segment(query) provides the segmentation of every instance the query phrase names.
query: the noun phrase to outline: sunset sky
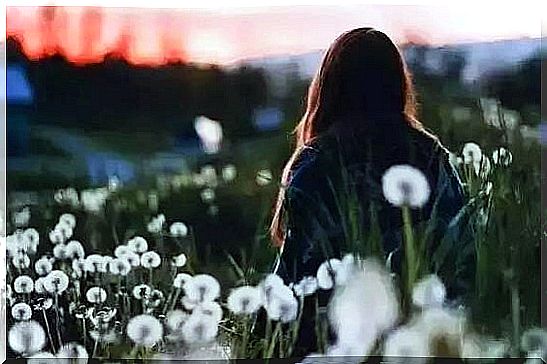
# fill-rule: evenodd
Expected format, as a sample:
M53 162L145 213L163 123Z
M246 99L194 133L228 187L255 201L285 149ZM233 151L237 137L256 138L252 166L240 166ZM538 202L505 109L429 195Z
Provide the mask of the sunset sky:
M439 45L459 42L482 41L541 36L541 14L534 6L472 5L467 6L395 5L296 6L188 9L116 8L84 7L7 7L7 35L17 35L22 39L26 53L34 58L60 49L70 60L82 63L100 61L105 53L114 51L135 63L158 64L170 59L181 59L196 62L228 64L243 59L282 54L295 54L326 48L339 33L355 27L372 26L385 32L400 43L409 40Z

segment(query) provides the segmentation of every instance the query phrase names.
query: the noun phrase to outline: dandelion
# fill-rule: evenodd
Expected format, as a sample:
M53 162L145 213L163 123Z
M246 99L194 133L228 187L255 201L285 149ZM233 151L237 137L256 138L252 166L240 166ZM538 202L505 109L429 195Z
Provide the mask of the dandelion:
M21 275L23 276L18 276L14 281L13 285L14 289L15 292L21 294L28 294L32 292L34 288L34 282L31 277L30 277L26 275Z
M34 291L39 294L44 294L46 291L44 285L45 277L39 277L34 283Z
M324 262L319 266L316 277L318 286L322 289L327 290L331 289L334 286L338 272L342 268L342 263L339 259L333 258Z
M257 172L257 174L255 180L258 186L265 186L270 184L273 178L272 173L269 169L262 169Z
M30 218L30 210L27 206L19 212L14 213L13 220L15 226L20 227L27 226L29 222Z
M56 358L54 354L47 352L39 352L27 358L27 364L49 364L53 362L55 362L55 358Z
M329 319L337 334L338 340L337 345L350 349L361 355L367 355L373 347L377 336L393 326L397 319L399 311L398 300L389 273L383 269L379 263L373 260L364 260L361 267L354 265L346 285L337 289L329 307Z
M214 319L210 317L200 314L192 314L182 326L182 336L184 341L189 344L201 344L210 342L214 340L218 333L218 326Z
M107 263L105 259L106 258L101 255L97 254L92 254L87 257L85 261L85 269L87 272L94 273L106 273L107 271Z
M25 254L18 254L12 258L12 262L13 266L19 269L25 269L29 267L31 262L30 263L30 258Z
M32 309L27 303L21 302L12 306L11 313L13 318L18 321L26 321L31 319L32 315Z
M64 236L62 232L60 230L54 229L49 234L49 238L52 243L55 244L63 243L64 241Z
M233 289L227 299L227 305L229 310L233 313L237 315L251 315L255 313L259 310L263 303L262 294L261 289L256 287L250 286L241 286Z
M161 263L161 258L159 254L155 252L151 251L150 251L143 253L141 257L141 265L145 268L149 269L154 268L158 268Z
M475 143L471 142L469 142L464 145L462 152L464 164L470 164L481 163L482 157L482 151L479 145Z
M72 235L73 233L73 229L69 226L63 223L59 223L55 226L54 230L56 230L60 232L63 238L61 242L63 243L67 241Z
M114 251L114 256L118 257L116 258L121 258L125 256L131 252L133 252L132 248L131 250L127 245L120 245L116 247Z
M435 307L423 310L419 316L413 320L413 325L429 337L430 341L441 338L451 341L457 344L459 343L464 333L466 324L464 315L455 310Z
M45 278L44 283L44 287L47 292L55 294L60 294L65 291L68 287L69 283L69 277L62 271L58 270L54 270L48 274Z
M426 277L417 283L413 290L412 297L413 302L416 306L421 307L438 307L442 306L445 300L446 295L446 291L445 287L441 281L438 276L433 274Z
M25 230L23 234L27 241L29 241L30 244L34 246L35 245L37 246L39 242L39 234L37 230L33 228L29 228Z
M211 318L215 320L218 324L222 319L223 312L221 307L218 303L208 301L210 302L204 302L198 305L194 308L193 313L197 313Z
M205 188L205 189L201 191L200 195L203 202L208 203L209 203L215 200L215 191L211 188Z
M148 246L147 242L143 237L139 236L135 236L135 237L129 240L127 244L130 250L131 250L136 253L140 254L145 252L148 250Z
M430 344L428 339L423 332L414 328L401 328L388 336L384 345L384 360L386 360L390 363L426 363L430 354Z
M493 162L497 165L501 165L506 167L510 165L512 162L513 156L512 158L512 153L507 149L503 147L499 147L499 148L493 151L492 158Z
M72 265L73 273L77 276L75 277L80 277L84 274L82 273L87 270L87 267L86 260L81 258L79 259L75 259L72 261Z
M201 303L202 302L212 301L220 296L220 285L216 279L210 275L205 274L201 274L195 276L191 279L185 282L183 287L187 296L189 300Z
M65 244L61 243L60 243L56 245L55 246L53 250L54 257L59 260L65 260L69 258L67 252L67 248Z
M8 343L13 351L27 356L39 352L44 347L46 339L45 333L41 325L35 321L24 321L14 324L10 329L8 335Z
M62 214L59 218L59 223L68 226L70 229L74 229L76 225L76 220L75 216L69 213L64 213L66 214Z
M182 289L183 287L186 283L187 282L193 278L191 275L184 273L181 273L177 274L174 280L173 285L175 288Z
M127 327L127 336L137 345L147 347L151 347L161 340L163 333L163 326L159 320L152 316L143 314L134 317L129 320Z
M175 332L179 332L182 328L183 324L185 323L189 316L190 315L181 310L172 310L174 311L169 311L166 316L166 322L167 326L171 331Z
M313 295L317 290L318 288L318 282L316 277L307 276L309 277L304 277L301 281L296 284L293 285L292 288L295 293L297 297Z
M266 306L266 311L269 319L276 321L280 321L286 323L296 320L298 312L298 302L292 293L290 289L291 295L281 296L275 296L270 300Z
M163 215L158 215L158 216L152 219L147 226L147 231L153 234L157 234L161 233L165 219Z
M149 285L144 284L140 284L142 285L138 285L133 288L133 295L136 299L141 300L149 296L152 290Z
M112 261L109 265L109 269L111 274L116 275L126 276L131 270L131 265L127 259L123 258L117 258Z
M170 234L175 237L184 237L186 236L188 232L188 228L187 227L184 223L180 222L176 222L170 225Z
M87 351L84 346L80 345L77 343L72 342L62 346L56 355L57 359L73 359L65 362L73 363L72 362L84 363L87 362L88 356Z
M103 288L99 287L92 287L87 290L86 294L86 298L88 302L92 303L97 304L105 302L107 298L107 294L105 290Z
M132 252L123 257L123 259L129 262L132 267L136 267L140 266L140 256L136 253Z
M160 305L164 298L164 293L159 290L155 289L148 295L147 300L147 305L150 307L156 308Z
M382 178L382 183L383 193L386 199L392 204L399 207L403 206L407 206L415 208L420 208L426 204L430 195L430 189L429 184L424 174L419 170L409 165L397 165L389 168L384 174Z
M66 245L66 254L68 258L73 259L77 259L84 258L85 256L85 251L82 244L79 241L73 240Z
M261 283L261 287L263 292L265 303L269 302L272 297L277 289L283 289L285 286L283 280L278 275L274 274L268 274L265 278Z
M222 169L222 177L225 182L229 182L234 181L237 175L237 170L234 164L226 164Z
M173 258L173 265L179 268L185 266L187 259L186 255L183 253Z

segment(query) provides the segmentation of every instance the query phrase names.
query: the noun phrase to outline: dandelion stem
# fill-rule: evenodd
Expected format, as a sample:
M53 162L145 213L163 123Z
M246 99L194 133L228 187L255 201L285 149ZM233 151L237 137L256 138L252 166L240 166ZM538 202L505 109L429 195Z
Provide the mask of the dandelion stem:
M42 308L42 312L46 328L46 330L48 334L49 341L50 341L51 349L55 355L56 353L56 351L53 340L49 324L45 310L45 308Z
M275 349L277 337L278 337L281 331L281 322L279 321L276 325L274 332L271 339L271 343L269 343L269 347L266 355L265 358L271 358Z
M416 253L416 249L412 226L412 222L410 210L409 206L402 206L402 213L405 241L405 271L406 297L407 303L410 302L413 287L418 277L419 262L417 261L419 258Z

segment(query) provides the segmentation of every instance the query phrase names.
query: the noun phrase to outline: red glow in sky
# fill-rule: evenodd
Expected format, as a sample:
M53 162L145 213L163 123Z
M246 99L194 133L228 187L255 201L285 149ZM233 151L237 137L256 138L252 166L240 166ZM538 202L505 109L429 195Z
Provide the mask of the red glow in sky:
M16 35L22 40L24 50L29 57L36 58L59 51L76 63L98 62L106 53L113 52L134 63L159 64L172 60L227 64L243 59L280 54L295 54L326 48L341 32L357 27L372 26L385 32L398 42L418 39L433 44L442 44L465 41L478 41L524 37L538 37L542 34L539 15L523 6L520 10L513 8L504 8L501 4L491 9L481 9L489 12L486 16L479 7L470 12L465 7L405 6L375 6L371 5L255 8L251 9L210 9L206 10L72 7L7 7L7 36Z

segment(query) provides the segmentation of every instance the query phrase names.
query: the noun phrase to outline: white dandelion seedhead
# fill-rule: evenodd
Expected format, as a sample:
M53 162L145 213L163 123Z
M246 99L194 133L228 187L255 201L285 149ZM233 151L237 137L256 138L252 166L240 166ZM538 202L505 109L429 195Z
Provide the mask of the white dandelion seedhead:
M384 197L392 204L399 207L406 205L413 208L420 208L426 204L430 195L430 187L426 177L420 170L409 165L397 165L389 168L384 174L382 178L382 185Z
M24 321L14 324L10 329L8 335L8 341L9 345L13 351L25 355L31 355L40 351L44 347L46 340L45 332L39 323L35 321Z
M54 354L47 352L39 352L27 358L27 364L51 364L51 363L55 362L55 358L56 358Z
M60 294L65 291L68 287L69 283L69 278L63 271L59 270L54 270L45 277L44 282L44 287L47 292L54 294Z
M153 251L149 251L144 253L141 255L141 266L147 269L150 269L159 267L161 263L161 258L159 254Z
M216 300L220 295L220 285L216 278L210 275L206 274L195 275L192 279L186 281L183 287L186 295L190 301L199 302L197 303L212 301Z
M418 316L413 319L413 325L428 336L431 340L442 337L449 338L455 338L459 340L463 337L466 327L466 319L464 314L458 310L445 308L433 307L422 310Z
M210 203L214 201L215 199L215 190L211 188L205 188L200 192L200 196L203 202L208 203Z
M198 313L207 317L210 317L218 323L222 320L223 312L221 306L217 303L213 301L205 302L199 304L193 309L193 313Z
M128 261L132 267L136 267L140 266L140 256L136 253L132 252L123 257L123 259Z
M261 308L263 304L263 300L262 291L260 288L252 286L242 286L233 289L227 299L227 305L229 310L233 313L237 315L251 315L257 312Z
M43 294L47 292L46 291L44 285L45 277L39 277L34 283L34 291L39 294Z
M150 293L146 299L146 303L148 307L151 307L155 308L159 306L163 300L164 299L164 295L162 291L155 289L150 292Z
M412 296L412 300L415 305L422 308L429 307L441 307L444 303L446 296L446 290L444 285L437 275L433 274L426 277L419 281L413 289Z
M60 243L56 245L55 245L53 249L53 253L54 257L58 260L65 260L69 258L67 252L67 247L64 243Z
M475 143L471 142L467 142L462 149L463 161L466 164L472 164L481 163L482 157L482 151L479 145Z
M86 364L89 356L85 347L75 342L71 342L61 347L56 356L58 362L70 364L76 363L81 364Z
M309 276L310 277L305 277L299 282L291 287L295 293L297 297L313 295L317 290L319 288L317 279L318 278Z
M15 292L21 294L27 294L32 292L34 288L34 282L31 277L30 277L26 275L21 275L23 276L19 276L14 280L13 287Z
M131 250L127 245L120 245L116 247L114 251L114 256L118 258L121 258L127 255L131 252L133 252L132 248Z
M147 227L147 231L153 234L160 234L163 228L163 224L165 223L165 218L163 214L161 214L156 217L152 218L152 220L148 223Z
M426 363L431 353L430 343L428 338L424 333L417 329L404 327L404 328L399 329L388 336L384 345L384 360L386 360L390 363Z
M137 345L148 347L152 347L163 338L163 327L160 321L153 316L144 314L133 317L130 319L127 325L127 336Z
M166 316L166 324L170 331L175 332L180 332L182 328L183 325L189 317L190 315L182 310L172 310L174 311L169 311Z
M187 282L193 278L192 276L186 273L180 273L178 274L177 274L173 282L173 285L175 288L182 289L186 283Z
M55 226L54 230L55 230L61 233L62 237L62 243L66 242L72 235L73 234L73 230L71 227L64 223L59 223Z
M286 323L294 321L297 319L298 311L298 300L293 295L291 290L287 288L291 295L274 295L266 305L265 307L269 319L276 321L281 321L282 323Z
M76 219L74 215L69 213L64 213L66 214L62 214L59 218L59 224L63 224L70 228L70 229L74 229L76 225Z
M35 262L35 270L38 275L43 276L47 275L48 273L52 271L53 267L53 266L49 260L48 258L42 257Z
M218 325L214 318L198 313L193 313L182 326L182 335L183 339L186 343L191 345L208 343L214 340L218 333Z
M234 181L237 176L237 170L234 164L226 164L222 169L222 177L225 182L229 182Z
M500 147L493 151L492 155L492 159L495 165L501 165L506 167L512 164L513 158L512 153L507 149L503 147Z
M30 210L28 207L24 207L22 210L13 214L13 221L16 227L23 227L28 225L30 218Z
M116 275L126 276L131 270L131 265L128 260L124 258L117 258L112 260L109 265L109 269L111 274Z
M90 273L106 273L107 271L107 261L104 256L103 256L99 254L93 254L88 256L85 260L85 270Z
M89 303L97 304L105 302L107 298L107 293L103 288L99 287L92 287L87 290L86 294L86 298Z
M28 255L19 253L12 258L12 263L14 267L21 269L25 269L29 267L31 262L29 257Z
M134 252L140 254L145 253L148 249L148 245L147 240L140 236L135 236L134 238L130 239L127 243L128 248Z
M185 266L187 261L187 258L185 254L183 253L181 253L173 258L173 265L179 268Z
M27 228L23 233L23 235L26 239L31 245L36 246L39 244L39 234L37 230L33 228Z
M63 234L60 230L55 229L51 231L50 230L49 237L50 241L54 244L56 244L63 243L65 240Z
M328 290L334 287L338 272L342 268L342 263L339 259L333 258L324 262L319 266L316 277L319 288L326 290Z
M185 237L188 233L188 229L186 225L182 222L175 222L171 225L169 230L171 235L175 237Z
M140 284L142 285L138 285L133 288L133 295L136 299L140 300L144 299L148 297L152 291L152 290L149 285L144 284Z
M85 256L85 251L83 245L78 241L74 240L67 242L66 249L66 254L68 258L73 259L77 259L84 258Z
M31 319L32 315L32 309L27 303L21 302L12 306L11 311L12 316L15 320L20 321L26 321Z

